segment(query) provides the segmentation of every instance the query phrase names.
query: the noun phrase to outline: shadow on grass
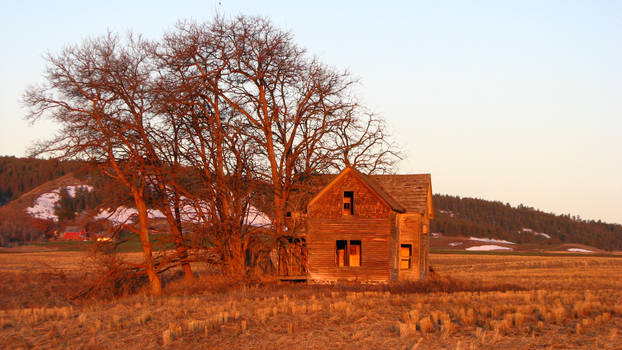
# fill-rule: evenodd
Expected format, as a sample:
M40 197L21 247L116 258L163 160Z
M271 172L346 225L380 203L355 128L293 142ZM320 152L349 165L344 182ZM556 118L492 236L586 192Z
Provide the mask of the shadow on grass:
M203 275L198 277L196 283L190 286L185 285L181 272L170 276L165 281L165 295L176 295L201 294L207 293L259 297L273 297L285 295L303 298L319 294L327 294L334 293L345 294L349 292L364 292L369 291L393 294L415 294L438 293L508 291L519 291L527 289L519 285L507 283L499 284L484 283L480 281L460 280L447 276L440 276L433 272L430 277L423 281L408 281L388 283L371 283L349 282L327 283L320 284L316 283L282 282L273 278L255 279L226 277L221 275Z

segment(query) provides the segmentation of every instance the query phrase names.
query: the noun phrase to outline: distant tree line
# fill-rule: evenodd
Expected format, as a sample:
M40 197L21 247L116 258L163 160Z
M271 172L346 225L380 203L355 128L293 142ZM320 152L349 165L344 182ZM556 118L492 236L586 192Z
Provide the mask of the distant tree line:
M69 221L75 219L76 214L90 209L94 209L102 203L96 190L91 191L85 186L76 186L72 194L67 187L61 187L59 190L59 198L55 208L55 215L58 217L59 221Z
M562 242L586 244L605 250L622 250L622 225L582 219L578 216L550 214L522 205L515 207L500 202L446 195L434 195L435 217L431 224L432 232L440 232L447 235L482 236L504 239L519 243L539 242L543 243L547 242L556 243ZM523 231L523 228L550 235L550 239L540 236L528 231Z
M434 195L435 217L431 224L433 232L441 232L447 235L476 235L504 239L519 243L537 242L542 243L578 243L590 245L607 250L622 249L622 225L582 219L568 214L558 215L543 212L533 208L521 205L513 207L506 203L446 195ZM0 191L12 194L5 197L8 203L9 198L15 199L20 190L26 192L48 181L64 175L73 169L86 169L86 162L63 162L47 159L8 157L0 157L0 182L3 186ZM115 187L104 177L91 175L89 181L94 187L91 193L79 188L76 197L70 197L64 188L60 193L61 198L56 209L56 213L61 221L69 221L75 218L75 213L109 203L121 194L113 192ZM39 240L46 237L45 233L50 231L49 224L43 220L34 221L21 213L9 213L3 210L0 222L0 245ZM551 239L528 232L522 232L523 227L550 235ZM150 209L154 205L149 203Z
M0 156L0 206L3 205L38 186L46 182L79 169L85 165L77 162L67 161L61 161L53 159L21 158L10 156Z

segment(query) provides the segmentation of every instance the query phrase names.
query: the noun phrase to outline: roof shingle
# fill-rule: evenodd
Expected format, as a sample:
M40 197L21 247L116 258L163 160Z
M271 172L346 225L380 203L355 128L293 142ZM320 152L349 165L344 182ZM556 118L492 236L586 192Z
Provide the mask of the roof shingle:
M407 174L405 175L374 175L368 176L376 181L380 186L409 212L423 213L427 209L428 189L431 184L431 174Z

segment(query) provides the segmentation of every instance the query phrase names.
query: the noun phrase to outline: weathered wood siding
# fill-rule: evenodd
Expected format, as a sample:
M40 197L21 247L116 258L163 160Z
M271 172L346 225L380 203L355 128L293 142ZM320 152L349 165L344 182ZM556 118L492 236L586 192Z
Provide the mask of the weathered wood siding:
M390 281L397 281L399 278L399 256L400 252L399 245L399 214L392 212L391 215L390 241Z
M307 208L306 226L308 255L308 275L311 280L364 280L371 281L418 280L427 277L429 246L429 222L433 208L429 175L377 176L376 181L350 170L346 169L311 201ZM338 266L337 257L337 241L361 241L361 266ZM409 244L411 248L410 269L400 270L400 252L402 244ZM352 211L344 209L344 203L350 203L350 192L352 192ZM346 199L344 192L349 192Z
M343 218L343 198L345 190L354 192L353 207L354 217L363 218L383 218L389 220L390 207L384 202L365 184L353 174L347 174L339 179L333 184L318 198L308 207L308 217L315 218Z
M399 244L410 244L412 247L412 251L411 268L408 270L399 270L399 280L416 280L420 279L422 264L422 259L423 255L420 253L422 245L421 239L422 219L421 214L413 213L415 214L410 213L406 214L398 214L398 218Z
M309 277L314 280L361 280L384 281L389 280L390 241L389 237L390 225L388 219L370 219L351 217L335 219L309 218L308 222L309 226L308 244L309 254ZM361 266L353 267L338 267L336 263L336 240L361 240Z
M399 222L400 241L403 243L417 242L418 243L421 232L422 220L421 214L413 213L415 214L408 213L403 214L398 214Z
M334 183L309 205L307 219L307 243L309 258L309 277L313 280L359 280L386 281L390 280L391 240L391 208L357 177L351 174L347 174ZM336 240L361 240L361 266L353 267L338 267L336 263ZM354 192L353 205L353 215L343 215L343 198L345 190Z
M423 219L421 239L421 269L420 278L423 279L427 277L429 269L429 262L430 240L430 234L429 230L430 226L430 220L428 215L426 214Z

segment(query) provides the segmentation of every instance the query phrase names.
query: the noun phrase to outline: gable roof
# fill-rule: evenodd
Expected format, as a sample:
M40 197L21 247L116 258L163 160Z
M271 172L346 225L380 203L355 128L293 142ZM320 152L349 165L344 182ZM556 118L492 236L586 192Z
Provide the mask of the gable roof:
M372 175L367 177L374 178L384 189L387 192L409 212L424 213L428 208L428 193L431 192L431 174L409 174L405 175Z
M347 173L353 173L375 192L383 201L387 203L392 210L402 213L406 212L423 213L428 209L428 193L431 192L431 174L385 175L365 175L350 167L346 167L339 175L323 175L322 177L326 179L328 183L309 201L309 205L322 195L332 184Z

